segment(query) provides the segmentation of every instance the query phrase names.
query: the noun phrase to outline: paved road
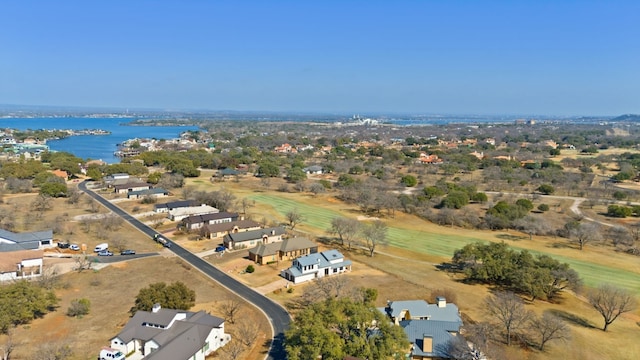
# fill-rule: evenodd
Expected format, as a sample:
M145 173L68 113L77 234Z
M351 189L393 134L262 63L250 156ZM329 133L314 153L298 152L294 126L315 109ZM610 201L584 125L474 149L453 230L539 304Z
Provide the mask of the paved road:
M216 268L207 262L177 244L172 242L172 246L168 249L211 278L254 305L266 315L271 325L274 336L269 353L266 358L275 360L286 359L286 354L284 350L284 331L288 328L291 318L284 308ZM149 237L150 242L154 235L159 233L154 230L109 201L87 188L87 182L79 183L79 188L87 194L118 215L130 223Z

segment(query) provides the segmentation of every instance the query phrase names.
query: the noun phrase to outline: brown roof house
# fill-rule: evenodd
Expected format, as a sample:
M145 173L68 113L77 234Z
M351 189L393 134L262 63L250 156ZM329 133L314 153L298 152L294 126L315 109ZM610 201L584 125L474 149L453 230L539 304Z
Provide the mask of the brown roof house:
M261 228L260 224L252 220L239 220L236 221L204 225L204 233L209 239L219 238L230 233L236 233L257 230Z
M256 230L236 233L229 233L223 237L223 243L225 248L230 249L236 249L251 248L261 243L266 244L282 241L285 233L285 228L281 226L279 227L275 227Z
M42 274L44 250L19 250L17 251L10 251L0 252L0 283L20 279L27 279L40 276Z
M226 344L231 340L231 336L224 333L224 319L210 315L206 311L193 312L181 310L164 309L157 303L151 311L137 311L120 333L111 339L110 347L136 359L163 360L167 359L176 360L201 360Z
M308 254L317 253L318 247L316 243L304 237L294 237L278 242L266 244L258 244L256 247L249 250L249 259L259 264L264 265L271 263L291 260Z

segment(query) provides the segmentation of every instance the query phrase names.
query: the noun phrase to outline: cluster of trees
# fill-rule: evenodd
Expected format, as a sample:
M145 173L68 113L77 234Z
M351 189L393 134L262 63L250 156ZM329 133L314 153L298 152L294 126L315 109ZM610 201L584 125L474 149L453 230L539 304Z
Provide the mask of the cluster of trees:
M452 260L453 264L466 275L468 281L478 282L497 286L503 289L527 295L533 300L538 299L554 300L561 291L568 288L575 290L580 289L581 281L576 271L570 268L568 264L560 262L546 255L533 256L527 250L517 251L510 248L504 243L473 243L455 251Z
M352 356L365 359L385 359L393 357L402 357L409 343L402 328L394 325L379 311L374 307L371 301L376 300L370 298L360 301L347 297L331 298L311 304L296 314L293 322L285 334L285 347L288 359L295 360L310 359L341 359L347 356Z
M194 306L196 297L195 291L187 287L184 283L178 281L168 285L164 282L153 283L146 287L141 289L135 299L135 304L130 310L131 315L135 314L138 310L151 311L154 305L157 304L164 308L182 310L187 310Z
M341 245L347 245L349 250L353 244L365 247L369 252L369 256L373 257L376 249L378 246L387 244L387 236L388 228L386 224L380 220L376 220L370 223L362 223L355 219L340 217L336 217L332 219L330 228L326 231L330 234L338 236Z
M58 302L58 300L53 291L42 286L38 283L21 280L0 287L0 333L7 333L11 327L28 323L35 319L43 316L47 313L54 310Z

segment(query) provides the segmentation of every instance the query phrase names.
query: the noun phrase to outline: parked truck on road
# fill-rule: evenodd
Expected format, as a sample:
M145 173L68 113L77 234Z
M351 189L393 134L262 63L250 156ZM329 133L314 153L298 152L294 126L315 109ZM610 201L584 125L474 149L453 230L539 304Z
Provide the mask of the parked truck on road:
M171 246L171 244L169 240L162 236L158 234L155 234L154 236L154 240L165 247L170 248Z

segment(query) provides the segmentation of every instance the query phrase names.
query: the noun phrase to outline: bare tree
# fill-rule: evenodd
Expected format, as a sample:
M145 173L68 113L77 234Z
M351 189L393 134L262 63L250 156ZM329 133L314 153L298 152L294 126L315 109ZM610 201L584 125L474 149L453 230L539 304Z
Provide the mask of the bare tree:
M318 194L326 192L326 189L322 184L318 183L312 183L309 187L309 191L315 196L319 195Z
M349 285L349 281L347 277L343 276L331 276L317 279L315 283L315 287L321 291L324 295L326 299L333 298L338 298L342 295L345 288Z
M564 321L548 312L546 312L540 317L533 317L530 323L530 331L535 334L539 340L539 350L544 352L544 347L547 342L554 340L567 340L570 336L570 329L564 322Z
M255 200L251 200L247 198L243 198L240 202L240 207L242 208L242 212L246 217L247 211L248 209L254 206L255 206Z
M377 220L370 224L363 225L361 232L363 239L363 244L369 251L370 256L373 257L376 249L378 245L385 245L387 242L387 233L388 229L385 223L379 220Z
M14 337L14 328L10 327L6 333L6 341L0 347L0 352L1 350L0 356L1 356L0 360L11 360L12 358L11 356L16 347L16 343Z
M254 343L259 333L258 328L253 322L246 318L242 318L237 327L236 326L236 331L237 335L236 339L242 342L245 346L249 346Z
M220 352L222 360L231 360L240 359L243 352L244 352L245 348L241 342L236 340L232 340L223 347Z
M71 187L68 189L67 196L67 200L66 198L67 203L72 204L76 204L80 201L82 194L76 187Z
M59 282L60 278L60 275L58 267L54 265L50 265L46 266L43 266L42 271L40 275L37 279L38 284L43 288L50 290L54 289Z
M51 197L41 194L39 194L34 200L31 204L31 208L37 212L38 216L38 218L41 218L44 212L52 208Z
M601 230L599 225L594 223L581 223L570 231L570 238L579 244L579 249L582 250L587 243L598 241L602 239L602 235Z
M588 297L589 303L604 317L604 322L603 331L607 331L608 326L612 323L622 314L634 310L637 304L636 300L632 294L625 290L609 284L602 284L596 289L589 292Z
M92 263L91 259L88 255L84 254L83 255L79 255L74 258L75 262L75 269L79 272L81 272L86 269L91 269Z
M511 345L511 339L512 335L523 327L529 319L531 315L530 312L525 309L523 301L518 296L511 292L501 292L488 296L485 300L486 310L499 324L503 326L506 333L506 339L507 345Z
M242 305L239 301L235 300L228 300L224 302L221 304L222 311L224 314L225 320L232 324L236 323L235 322L235 318L240 309Z
M289 225L291 230L294 230L295 226L297 225L304 220L304 218L297 208L295 208L285 214L285 216Z
M328 233L334 235L338 235L341 245L348 244L349 250L351 247L351 243L355 237L359 230L360 226L360 222L355 219L348 218L342 217L336 217L332 219L330 229L328 229Z
M61 343L53 343L41 343L32 355L31 360L64 360L72 358L73 352L69 346Z

